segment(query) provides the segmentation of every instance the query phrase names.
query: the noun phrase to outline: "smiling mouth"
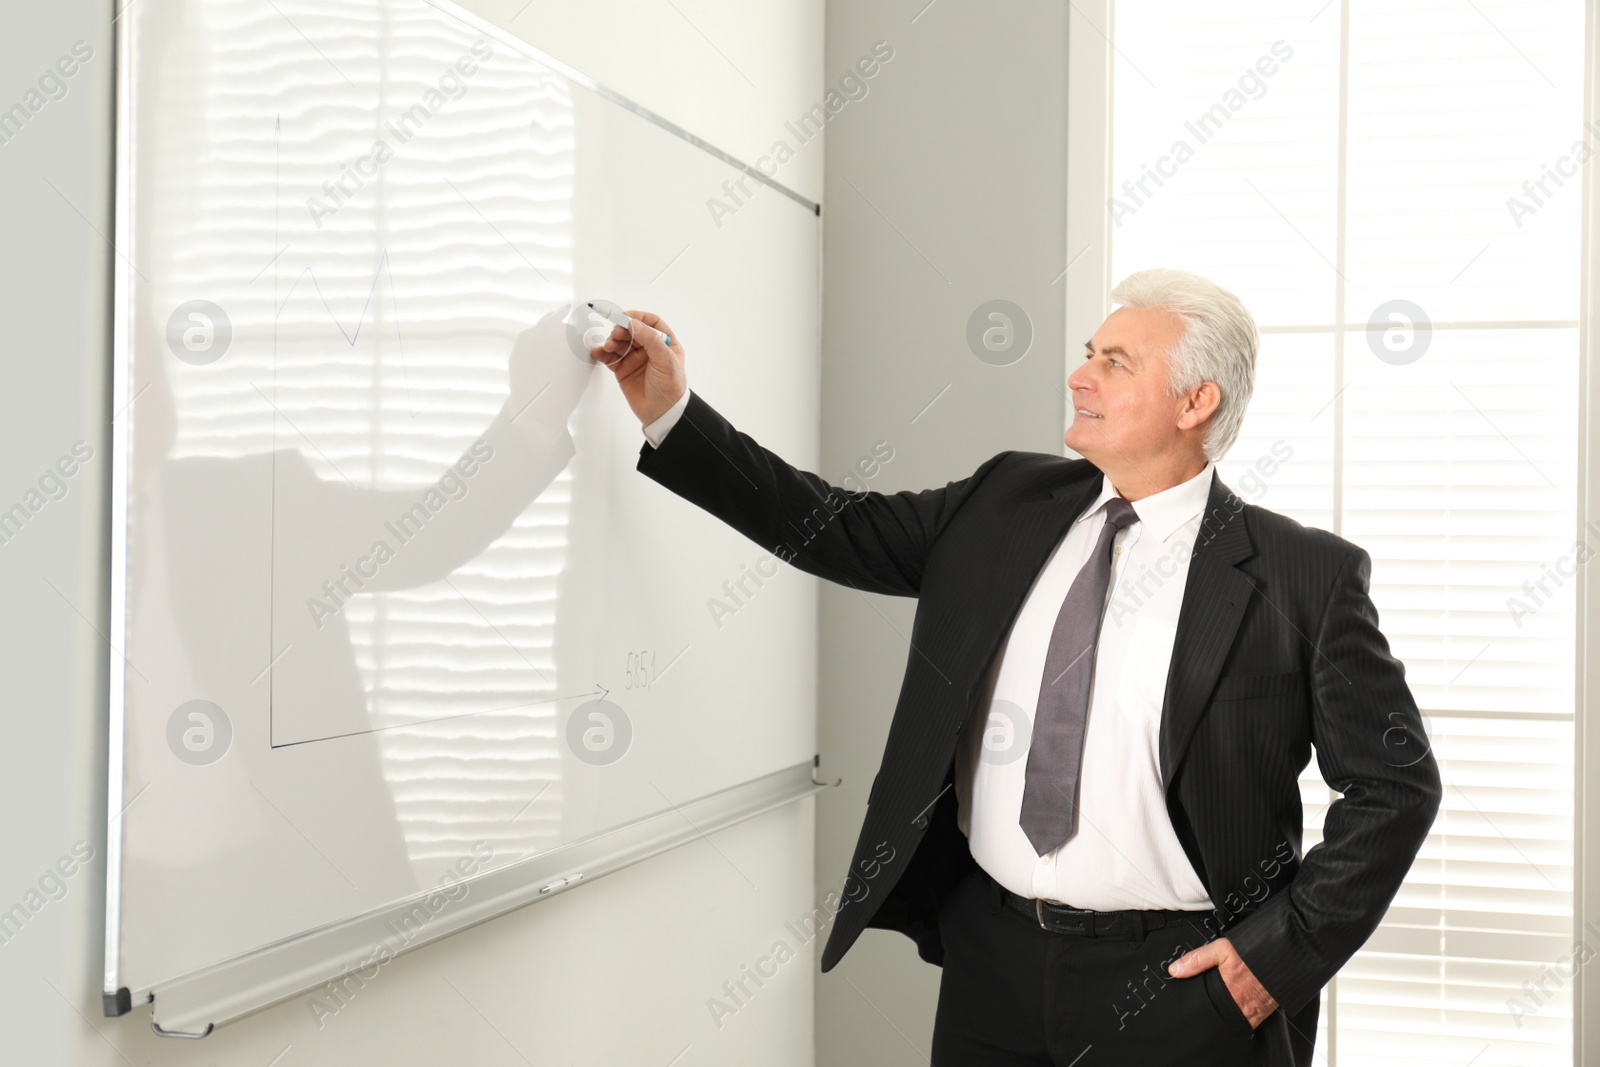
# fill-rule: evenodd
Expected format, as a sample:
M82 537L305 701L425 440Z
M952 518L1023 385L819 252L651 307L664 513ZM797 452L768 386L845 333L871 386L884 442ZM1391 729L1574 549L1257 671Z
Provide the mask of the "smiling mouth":
M1102 415L1091 412L1086 409L1079 408L1075 410L1076 415L1083 417L1098 419L1103 419Z

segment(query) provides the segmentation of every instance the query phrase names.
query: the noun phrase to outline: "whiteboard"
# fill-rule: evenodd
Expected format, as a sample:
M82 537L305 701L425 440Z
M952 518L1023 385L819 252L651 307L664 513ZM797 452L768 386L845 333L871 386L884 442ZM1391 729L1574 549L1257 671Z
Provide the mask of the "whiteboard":
M748 167L454 6L429 0L155 0L126 8L119 21L118 194L112 539L111 772L105 992L110 1015L151 1000L158 1030L193 1033L314 985L364 959L398 915L419 915L406 949L815 789L815 580L783 566L729 615L725 588L767 553L634 471L643 434L608 372L589 362L571 303L598 297L663 313L686 342L693 385L738 424L759 424L761 441L805 467L817 458L818 209L776 182L758 183L731 214L707 209Z

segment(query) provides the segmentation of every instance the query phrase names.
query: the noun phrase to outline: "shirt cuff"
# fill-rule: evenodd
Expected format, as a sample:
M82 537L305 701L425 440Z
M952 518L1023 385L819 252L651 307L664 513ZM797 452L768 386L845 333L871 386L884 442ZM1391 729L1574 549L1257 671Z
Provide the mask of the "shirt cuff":
M652 423L642 427L642 431L647 440L653 448L659 448L668 433L677 422L688 404L690 394L687 386L682 395L665 413Z

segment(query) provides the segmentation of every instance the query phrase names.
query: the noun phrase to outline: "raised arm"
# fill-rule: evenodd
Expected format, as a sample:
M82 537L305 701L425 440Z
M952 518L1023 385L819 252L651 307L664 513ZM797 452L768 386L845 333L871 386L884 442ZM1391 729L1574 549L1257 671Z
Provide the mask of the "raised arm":
M642 444L637 470L722 520L803 571L866 591L916 597L929 551L950 518L1008 452L989 459L971 476L935 489L888 494L836 487L815 474L797 469L737 429L700 396L688 391L681 338L658 317L648 312L628 312L646 327L630 332L620 327L593 354L611 368L646 432L661 444ZM662 342L662 329L674 338L670 346Z

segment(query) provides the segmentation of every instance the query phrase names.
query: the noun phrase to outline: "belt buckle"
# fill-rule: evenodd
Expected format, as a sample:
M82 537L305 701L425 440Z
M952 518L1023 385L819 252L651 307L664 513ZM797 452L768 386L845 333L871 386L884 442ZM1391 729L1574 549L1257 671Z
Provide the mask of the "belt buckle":
M1093 913L1085 911L1078 922L1079 926L1078 932L1090 936L1095 936L1096 932ZM1041 928L1048 930L1052 929L1045 923L1045 901L1041 898L1035 898L1035 914ZM1074 932L1068 929L1064 929L1059 932L1065 933ZM1068 920L1062 919L1063 924ZM1076 911L1080 909L1067 909Z

